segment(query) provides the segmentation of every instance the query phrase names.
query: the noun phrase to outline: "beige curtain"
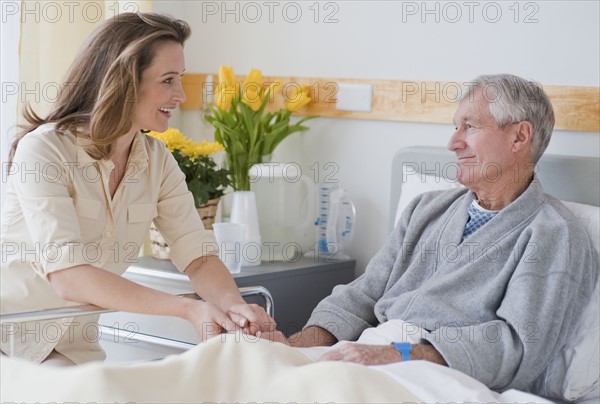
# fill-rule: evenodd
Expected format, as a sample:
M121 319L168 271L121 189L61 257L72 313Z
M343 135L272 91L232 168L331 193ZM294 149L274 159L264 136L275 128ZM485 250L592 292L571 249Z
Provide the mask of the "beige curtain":
M70 0L48 1L21 0L21 31L20 54L20 97L18 105L18 123L23 124L22 112L25 102L29 102L37 113L44 116L49 112L52 104L56 99L58 90L69 67L83 41L100 22L121 12L145 12L152 11L152 0L129 0L109 1L87 0L75 2Z

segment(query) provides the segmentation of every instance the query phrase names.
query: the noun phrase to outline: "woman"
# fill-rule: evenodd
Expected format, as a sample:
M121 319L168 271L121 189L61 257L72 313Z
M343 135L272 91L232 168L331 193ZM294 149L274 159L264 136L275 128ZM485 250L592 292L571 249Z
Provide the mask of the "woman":
M246 333L275 325L261 307L245 304L229 272L214 254L215 241L211 231L205 231L195 209L182 172L164 144L144 134L146 130L165 131L172 112L185 98L181 83L184 66L183 44L191 32L186 22L161 15L125 13L106 21L90 36L72 65L58 100L47 118L38 117L29 107L24 114L29 124L11 146L6 202L2 214L2 235L1 293L3 313L87 303L114 310L181 317L192 322L203 340L221 332L243 328ZM2 330L2 352L40 363L54 360L76 364L105 357L89 325L96 325L97 316L84 320L69 319L17 325ZM172 259L176 267L190 277L194 289L206 302L172 296L131 282L120 276L137 256L152 219L170 244Z

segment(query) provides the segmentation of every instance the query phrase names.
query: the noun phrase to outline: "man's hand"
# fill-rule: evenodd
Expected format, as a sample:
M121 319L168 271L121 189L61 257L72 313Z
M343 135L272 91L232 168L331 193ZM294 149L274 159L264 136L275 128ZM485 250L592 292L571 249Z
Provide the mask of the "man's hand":
M360 344L346 343L330 351L323 355L319 360L322 361L341 361L358 363L369 366L372 365L382 365L397 362L402 360L402 356L393 345L368 345Z
M337 338L331 333L325 329L317 326L311 326L289 337L288 340L290 345L296 347L330 346L331 346L338 342Z
M334 344L338 341L329 331L317 326L311 326L287 338L281 332L274 330L270 332L265 332L257 333L256 336L265 339L276 342L280 342L290 346L297 347L329 346Z
M323 355L319 360L324 361L342 361L358 363L369 366L374 365L382 365L402 361L402 356L393 345L370 345L347 343ZM414 344L410 354L410 359L413 360L419 359L426 360L442 365L447 366L447 364L441 355L432 345L426 344Z
M262 339L264 339L275 342L279 342L287 345L290 346L292 345L289 340L285 337L283 333L279 331L273 330L274 331L266 332L262 332L260 331L256 333L256 336Z

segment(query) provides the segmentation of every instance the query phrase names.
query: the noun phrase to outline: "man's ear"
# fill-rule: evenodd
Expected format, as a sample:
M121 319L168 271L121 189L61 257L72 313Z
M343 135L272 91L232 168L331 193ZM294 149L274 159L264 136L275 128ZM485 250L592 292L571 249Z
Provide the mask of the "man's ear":
M522 121L515 124L515 128L513 146L513 152L518 152L524 150L529 150L532 144L533 128L531 123L527 121Z

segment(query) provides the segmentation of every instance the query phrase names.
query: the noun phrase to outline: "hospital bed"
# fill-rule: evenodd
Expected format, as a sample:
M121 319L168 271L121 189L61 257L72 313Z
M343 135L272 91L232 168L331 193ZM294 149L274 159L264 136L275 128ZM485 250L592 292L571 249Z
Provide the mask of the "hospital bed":
M162 360L130 365L112 365L92 364L73 369L49 370L15 360L2 358L0 398L4 401L78 401L193 402L419 402L537 403L550 402L540 396L514 390L497 393L458 371L423 361L402 362L384 366L367 367L349 363L313 362L299 350L275 343L232 335L227 335L197 346L179 355L170 356ZM554 402L567 401L590 404L600 402L598 389L600 344L598 318L599 293L597 284L592 300L573 330L566 347L555 355L541 380L536 385L538 393L555 397ZM599 247L600 215L600 162L597 158L547 155L542 158L536 170L546 192L564 200L590 234L595 247ZM454 156L444 149L431 147L412 147L398 151L392 162L390 208L390 230L398 214L411 198L422 192L459 186L454 180L456 169ZM2 316L2 322L24 319L18 315ZM36 389L25 388L35 379ZM87 382L91 387L80 387Z

